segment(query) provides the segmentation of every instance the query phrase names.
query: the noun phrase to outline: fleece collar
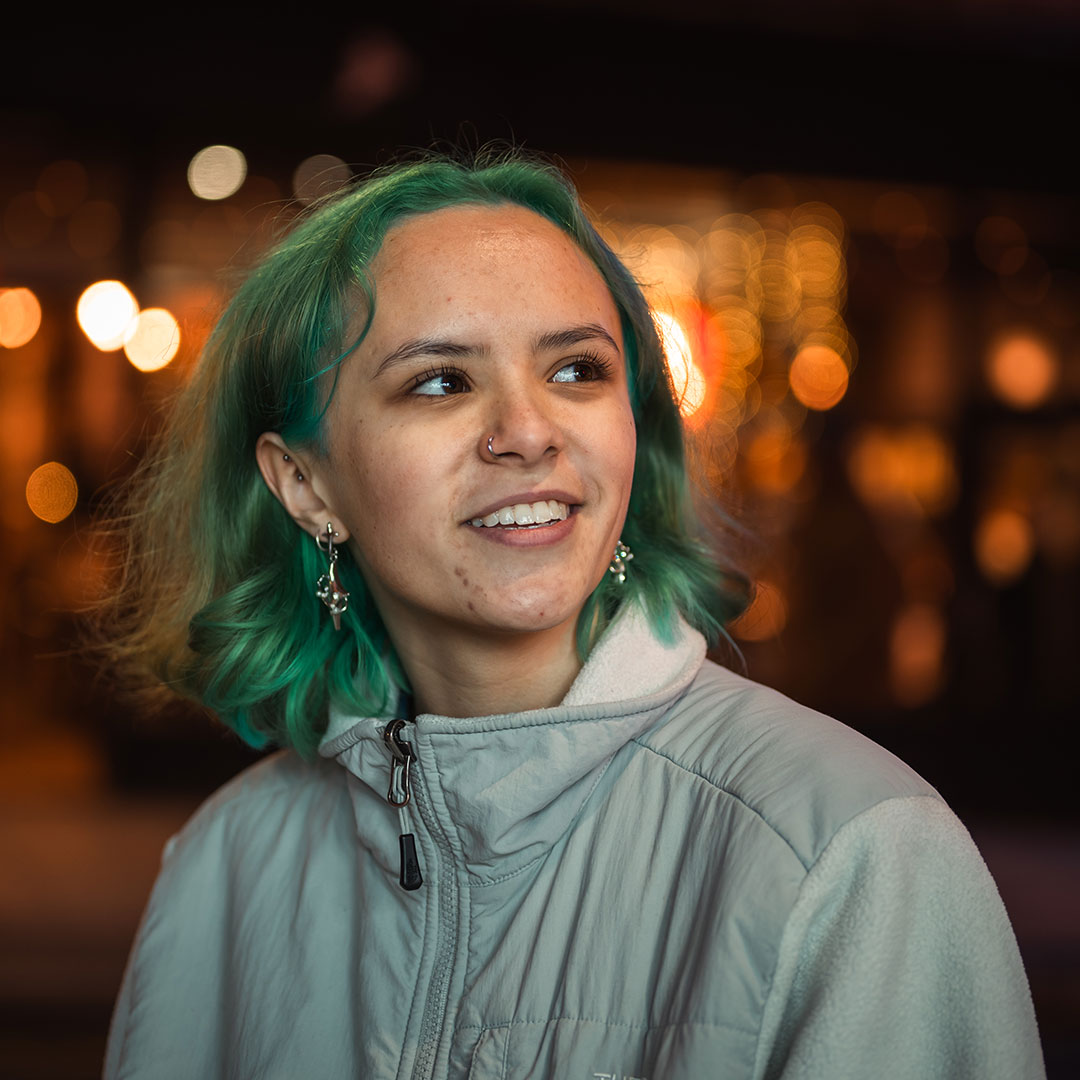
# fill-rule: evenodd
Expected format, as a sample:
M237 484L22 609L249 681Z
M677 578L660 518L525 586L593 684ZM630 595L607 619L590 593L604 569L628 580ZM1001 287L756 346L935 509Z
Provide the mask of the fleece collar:
M543 853L565 832L616 752L648 728L691 684L705 658L705 639L681 620L670 645L655 638L642 611L629 604L615 619L595 647L561 704L552 708L464 719L422 713L404 727L401 736L411 741L417 758L413 777L421 818L447 836L450 846L471 877L486 881L512 872ZM388 718L357 718L332 707L328 730L319 750L324 757L335 757L349 772L366 805L358 810L358 825L389 815L391 808L385 800L391 758L381 735Z

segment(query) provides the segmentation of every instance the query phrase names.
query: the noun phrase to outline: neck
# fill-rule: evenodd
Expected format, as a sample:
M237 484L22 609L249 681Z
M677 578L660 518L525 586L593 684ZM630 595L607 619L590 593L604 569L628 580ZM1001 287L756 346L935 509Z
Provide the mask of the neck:
M582 666L576 651L575 621L546 630L526 633L457 634L445 632L410 636L393 642L411 683L416 712L456 717L472 717L524 711L557 705L564 697Z

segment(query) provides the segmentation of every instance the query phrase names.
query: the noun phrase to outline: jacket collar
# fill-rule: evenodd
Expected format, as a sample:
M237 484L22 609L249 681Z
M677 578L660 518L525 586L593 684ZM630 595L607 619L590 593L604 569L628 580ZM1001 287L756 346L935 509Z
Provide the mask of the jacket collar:
M671 644L655 638L643 613L634 605L625 606L595 646L560 706L470 719L421 714L402 732L417 752L416 784L423 789L420 799L425 814L436 816L471 876L486 880L507 875L543 853L565 832L617 751L652 725L690 685L705 659L705 639L680 619ZM357 718L332 707L328 730L319 750L323 756L335 758L390 811L385 799L391 759L381 736L388 718Z

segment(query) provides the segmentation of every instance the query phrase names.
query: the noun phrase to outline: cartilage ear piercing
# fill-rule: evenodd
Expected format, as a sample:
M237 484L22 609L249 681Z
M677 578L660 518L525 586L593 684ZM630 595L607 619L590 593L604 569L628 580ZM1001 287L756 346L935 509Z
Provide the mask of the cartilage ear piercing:
M619 539L609 568L609 573L613 574L620 585L625 583L627 574L627 563L634 558L633 551Z
M321 575L317 581L315 595L329 610L333 618L335 630L341 630L341 616L348 608L349 593L340 584L337 579L336 569L339 555L334 543L335 531L331 522L327 522L325 534L316 535L316 544L327 556L329 564L327 572Z
M298 469L295 474L297 482L303 482L304 478L302 473ZM291 462L291 458L289 454L286 453L282 455L285 462Z

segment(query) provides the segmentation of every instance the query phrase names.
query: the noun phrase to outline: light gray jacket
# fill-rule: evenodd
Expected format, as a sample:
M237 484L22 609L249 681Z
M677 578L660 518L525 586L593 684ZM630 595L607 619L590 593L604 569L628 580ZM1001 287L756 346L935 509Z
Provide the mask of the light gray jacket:
M1008 919L989 874L966 832L932 788L894 757L850 729L705 660L703 639L685 626L675 645L662 646L633 609L609 628L559 708L465 720L423 715L398 732L414 753L410 804L399 813L387 801L393 757L383 734L388 720L333 715L317 766L279 753L217 791L170 844L131 956L111 1029L105 1072L107 1078L389 1078L428 1077L692 1080L708 1077L837 1080L1035 1080L1044 1074L1030 996ZM414 836L422 885L409 892L400 885L402 832Z

